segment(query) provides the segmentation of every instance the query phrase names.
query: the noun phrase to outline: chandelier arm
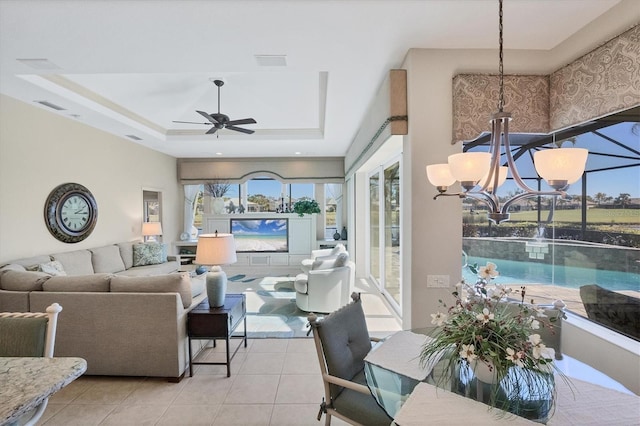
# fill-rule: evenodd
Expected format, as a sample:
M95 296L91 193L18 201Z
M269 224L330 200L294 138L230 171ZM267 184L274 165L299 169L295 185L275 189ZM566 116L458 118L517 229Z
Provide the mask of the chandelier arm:
M508 132L509 128L508 123L510 118L502 118L505 120L504 125L505 130L504 134L504 138L505 154L507 158L508 167L511 172L513 178L518 186L522 189L527 193L542 195L546 195L530 187L523 181L519 174L515 165L515 161L512 156Z
M433 199L434 200L442 196L448 197L452 196L456 196L462 199L466 198L465 192L464 194L463 192L451 193L441 192L434 196Z
M501 213L506 213L511 205L516 201L526 198L530 198L540 196L560 196L564 198L568 195L563 191L529 191L517 195L505 202L500 210Z
M499 204L497 204L494 196L486 192L477 192L469 193L471 192L466 192L461 194L461 198L469 198L483 203L489 208L491 212L495 212L499 211Z

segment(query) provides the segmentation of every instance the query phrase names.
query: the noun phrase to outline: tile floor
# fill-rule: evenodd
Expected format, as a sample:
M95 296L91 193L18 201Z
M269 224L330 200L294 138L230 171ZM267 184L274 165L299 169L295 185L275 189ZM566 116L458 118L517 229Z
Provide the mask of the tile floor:
M312 338L293 339L249 339L247 348L241 348L232 362L231 377L226 378L226 366L210 365L194 365L194 377L186 377L179 383L170 383L160 378L137 378L86 376L78 379L52 397L39 425L218 425L320 425L316 417L324 392L317 358ZM207 348L200 354L199 361L224 361L224 342L219 342L216 348ZM346 424L336 419L331 423L339 426ZM232 341L231 346L239 342Z

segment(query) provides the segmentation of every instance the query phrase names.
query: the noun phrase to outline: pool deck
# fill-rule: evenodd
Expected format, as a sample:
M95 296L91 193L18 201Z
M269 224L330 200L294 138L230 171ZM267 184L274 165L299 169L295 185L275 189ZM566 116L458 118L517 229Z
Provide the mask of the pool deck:
M556 300L561 299L566 305L566 309L570 310L575 313L587 317L586 312L580 297L579 289L569 288L546 284L526 284L526 291L525 302L530 302L532 298L535 304L551 304ZM640 292L631 290L617 291L622 294L628 295L633 297L640 298ZM515 291L520 286L509 286Z

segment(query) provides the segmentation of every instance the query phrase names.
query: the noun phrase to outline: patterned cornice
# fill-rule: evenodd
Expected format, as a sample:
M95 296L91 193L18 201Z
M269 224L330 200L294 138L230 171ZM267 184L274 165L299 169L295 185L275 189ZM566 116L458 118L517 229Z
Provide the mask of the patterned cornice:
M578 124L640 105L640 26L638 25L548 76L534 75L504 75L505 112L510 112L513 117L510 126L510 133L546 133ZM473 74L463 74L453 77L453 143L477 138L483 132L490 132L489 119L497 110L499 84L497 75Z

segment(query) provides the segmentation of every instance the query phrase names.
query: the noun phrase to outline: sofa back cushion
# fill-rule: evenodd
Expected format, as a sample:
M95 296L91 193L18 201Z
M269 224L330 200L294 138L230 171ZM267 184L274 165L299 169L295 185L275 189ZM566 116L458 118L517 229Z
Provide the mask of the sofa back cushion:
M126 242L123 242L116 244L120 251L120 255L124 263L125 269L130 269L133 265L133 245L138 243L141 241L130 241Z
M78 250L69 252L54 254L52 255L53 259L58 261L62 264L67 275L85 275L92 274L95 272L93 268L91 257L91 252L88 250Z
M92 265L95 273L116 273L125 270L125 265L121 256L120 248L116 245L107 246L91 249L90 250L92 254Z
M55 276L43 283L42 287L43 291L56 292L110 292L110 274L102 273L101 274L97 274L74 276Z
M111 278L110 285L111 292L128 292L151 293L163 293L172 292L179 293L184 307L187 308L190 306L192 297L190 277L188 273L177 273L173 274L159 275L154 276L134 277L122 276L118 275Z
M8 270L3 270L0 274L0 288L4 290L21 291L41 291L43 287L43 283L47 281L52 275L40 272Z
M39 264L46 263L52 260L49 255L41 255L27 258L19 259L11 261L11 264L17 264L28 268Z
M143 266L163 263L167 261L167 253L165 244L154 242L149 242L147 243L141 243L133 245L133 266Z

